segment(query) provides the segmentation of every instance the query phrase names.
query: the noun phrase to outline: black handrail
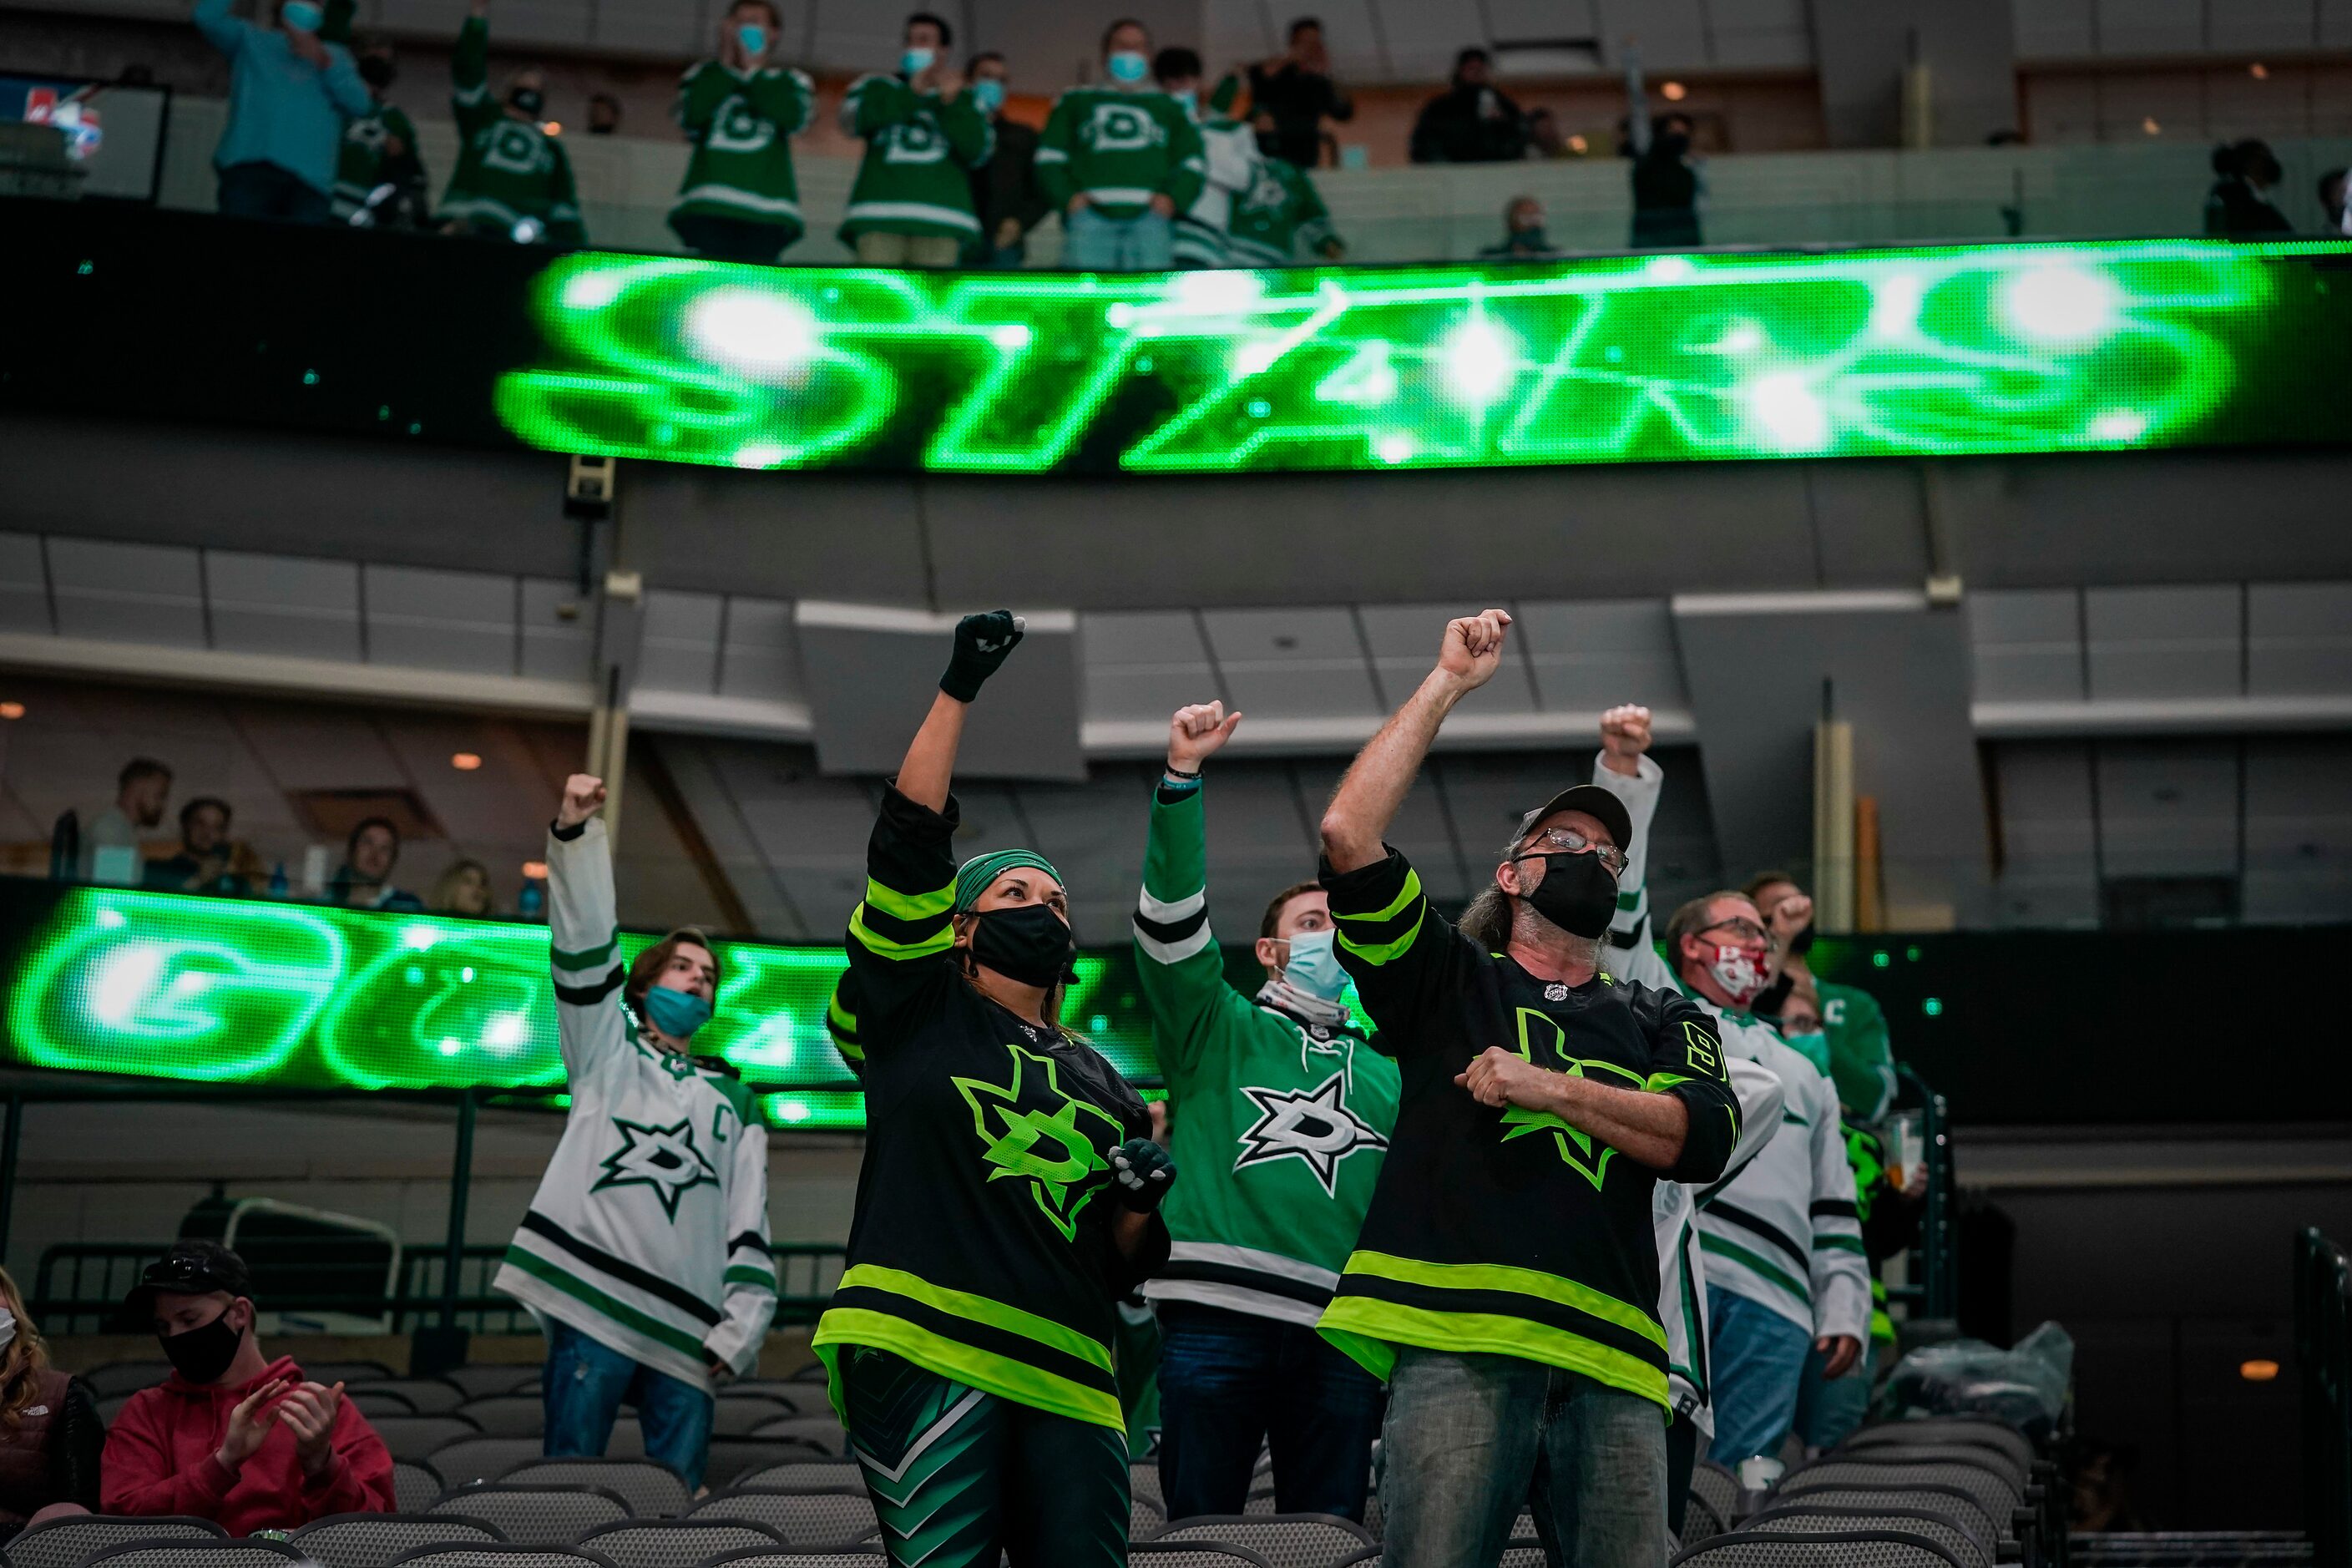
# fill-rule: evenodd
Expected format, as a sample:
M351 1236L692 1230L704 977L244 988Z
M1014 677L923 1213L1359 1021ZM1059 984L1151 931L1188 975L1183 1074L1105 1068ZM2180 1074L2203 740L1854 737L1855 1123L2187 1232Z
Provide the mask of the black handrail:
M2306 1530L2314 1547L2314 1568L2352 1568L2352 1255L2314 1227L2305 1227L2296 1237L2294 1258L2295 1347L2303 1387L2304 1458L2306 1500Z

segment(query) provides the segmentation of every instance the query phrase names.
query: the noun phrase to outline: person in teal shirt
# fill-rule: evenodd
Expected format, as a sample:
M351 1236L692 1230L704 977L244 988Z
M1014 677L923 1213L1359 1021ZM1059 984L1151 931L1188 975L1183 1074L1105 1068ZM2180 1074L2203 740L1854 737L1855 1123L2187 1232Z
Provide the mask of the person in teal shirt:
M370 114L376 106L347 47L319 37L326 18L318 0L281 0L270 27L231 16L231 0L198 0L193 20L204 37L230 59L230 112L214 160L218 175L217 207L226 216L308 223L327 221L345 118Z

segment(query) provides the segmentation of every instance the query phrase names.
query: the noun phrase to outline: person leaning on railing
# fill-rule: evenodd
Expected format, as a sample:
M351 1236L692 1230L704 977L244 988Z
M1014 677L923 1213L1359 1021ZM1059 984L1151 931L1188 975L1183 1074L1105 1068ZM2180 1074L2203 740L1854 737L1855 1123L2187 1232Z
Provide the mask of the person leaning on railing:
M100 1473L104 1428L89 1385L49 1364L46 1346L11 1277L0 1269L0 1543L28 1525L95 1510L100 1502Z

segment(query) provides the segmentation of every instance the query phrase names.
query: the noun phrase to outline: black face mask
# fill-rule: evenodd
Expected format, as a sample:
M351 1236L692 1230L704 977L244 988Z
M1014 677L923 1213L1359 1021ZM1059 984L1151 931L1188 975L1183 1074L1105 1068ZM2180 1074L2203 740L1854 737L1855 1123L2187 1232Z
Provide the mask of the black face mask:
M537 89L523 88L509 92L508 102L514 109L531 118L537 118L543 106L543 94Z
M227 1324L228 1308L209 1322L158 1340L163 1353L177 1373L190 1384L207 1384L216 1382L235 1359L242 1340L242 1332Z
M1606 933L1615 911L1618 882L1594 852L1519 857L1520 860L1541 859L1547 866L1545 877L1524 900L1538 913L1565 931L1582 938L1598 939Z
M379 90L389 89L395 78L394 63L383 56L370 55L362 57L357 63L358 73L367 85Z
M1262 156L1271 158L1279 156L1281 144L1278 133L1261 130L1255 134L1255 143Z
M1054 910L1040 903L988 911L977 917L970 951L974 961L1024 984L1049 987L1063 979L1076 950L1071 929Z

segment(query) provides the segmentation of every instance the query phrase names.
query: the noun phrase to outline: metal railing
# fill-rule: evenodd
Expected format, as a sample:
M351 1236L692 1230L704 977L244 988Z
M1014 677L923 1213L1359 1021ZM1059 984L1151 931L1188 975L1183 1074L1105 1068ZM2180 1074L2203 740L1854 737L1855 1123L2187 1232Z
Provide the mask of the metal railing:
M1888 1287L1889 1300L1907 1303L1916 1318L1950 1321L1958 1317L1958 1251L1956 1163L1947 1101L1909 1066L1898 1063L1895 1069L1906 1101L1916 1100L1921 1113L1921 1132L1927 1179L1919 1237L1915 1248L1916 1269L1910 1283Z
M2315 1568L2352 1568L2352 1255L2314 1227L2305 1227L2296 1237L2294 1258L2295 1350L2302 1380L2306 1529L2312 1542Z

